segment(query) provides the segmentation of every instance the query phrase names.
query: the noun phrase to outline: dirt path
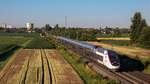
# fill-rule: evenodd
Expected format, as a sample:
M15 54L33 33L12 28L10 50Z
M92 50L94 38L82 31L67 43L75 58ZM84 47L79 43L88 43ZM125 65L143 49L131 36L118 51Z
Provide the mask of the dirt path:
M67 63L64 59L57 51L58 50L52 50L34 49L23 49L17 54L13 60L3 71L0 76L0 84L83 84L83 82L78 75L73 69L70 64Z
M136 57L137 56L141 58L145 58L150 57L150 50L143 49L139 48L132 47L122 46L113 46L109 44L100 43L96 42L88 42L93 44L96 45L101 46L105 48L112 49L122 54L124 54L132 57Z

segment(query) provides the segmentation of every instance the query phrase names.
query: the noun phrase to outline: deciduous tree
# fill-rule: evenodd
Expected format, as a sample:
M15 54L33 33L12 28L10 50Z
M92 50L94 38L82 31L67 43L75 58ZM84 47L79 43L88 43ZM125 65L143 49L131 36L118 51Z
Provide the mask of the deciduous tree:
M141 32L143 29L143 28L147 26L146 22L144 19L143 20L140 12L136 12L133 18L132 19L131 32L130 36L131 40L131 43L138 43L139 38L141 34Z
M139 39L140 45L144 46L142 47L150 48L150 27L144 27L144 28Z

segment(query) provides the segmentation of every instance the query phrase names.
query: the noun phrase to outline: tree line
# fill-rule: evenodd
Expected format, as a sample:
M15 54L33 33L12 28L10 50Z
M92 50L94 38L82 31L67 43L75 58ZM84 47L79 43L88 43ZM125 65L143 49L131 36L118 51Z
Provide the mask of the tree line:
M142 16L140 12L136 12L133 17L131 21L132 23L130 27L130 29L124 28L123 29L121 28L116 27L116 28L107 27L107 26L104 28L100 28L96 29L92 28L76 28L72 27L72 28L59 27L59 26L57 23L55 27L52 27L48 24L47 23L44 27L40 28L34 28L34 31L40 33L45 32L45 31L49 33L50 34L58 36L61 36L73 39L80 40L84 40L84 41L88 40L92 41L90 40L96 40L96 37L115 37L130 36L131 41L129 42L133 45L139 46L141 47L150 48L150 25L149 27L146 21ZM26 28L10 28L12 29L6 28L0 28L0 32L18 32L23 33L21 32L26 32Z
M128 35L129 34L125 32L129 30L127 29L112 28L108 28L108 27L102 29L102 28L97 29L91 28L70 28L60 27L57 25L53 28L49 27L48 29L48 26L45 26L44 30L48 31L49 33L50 34L58 36L61 36L73 39L80 40L88 41L92 41L96 40L97 37L119 37L126 36L123 34L126 34L127 37Z
M71 28L60 27L56 28L53 28L49 33L53 35L66 37L69 38L79 40L85 40L83 41L88 40L95 40L96 36L96 35L101 34L100 30L96 29L88 28L90 29L86 28L87 29L79 28Z

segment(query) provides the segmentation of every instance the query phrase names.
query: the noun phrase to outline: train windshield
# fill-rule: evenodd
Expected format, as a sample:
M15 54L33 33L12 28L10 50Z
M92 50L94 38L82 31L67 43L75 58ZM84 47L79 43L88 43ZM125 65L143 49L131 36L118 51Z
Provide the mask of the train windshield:
M108 51L109 59L112 65L117 66L119 65L119 59L117 53L116 53L112 51Z

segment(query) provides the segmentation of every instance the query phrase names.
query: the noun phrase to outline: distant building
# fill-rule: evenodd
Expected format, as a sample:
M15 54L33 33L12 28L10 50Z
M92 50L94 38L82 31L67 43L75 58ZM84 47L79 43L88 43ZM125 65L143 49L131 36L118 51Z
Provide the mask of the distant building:
M33 32L34 24L32 23L26 23L27 31L29 32Z
M113 28L109 28L107 27L102 31L104 35L105 34L114 34L114 32Z
M3 28L12 28L12 26L7 24L0 24L0 27Z
M11 25L7 25L7 28L12 28L12 26Z

